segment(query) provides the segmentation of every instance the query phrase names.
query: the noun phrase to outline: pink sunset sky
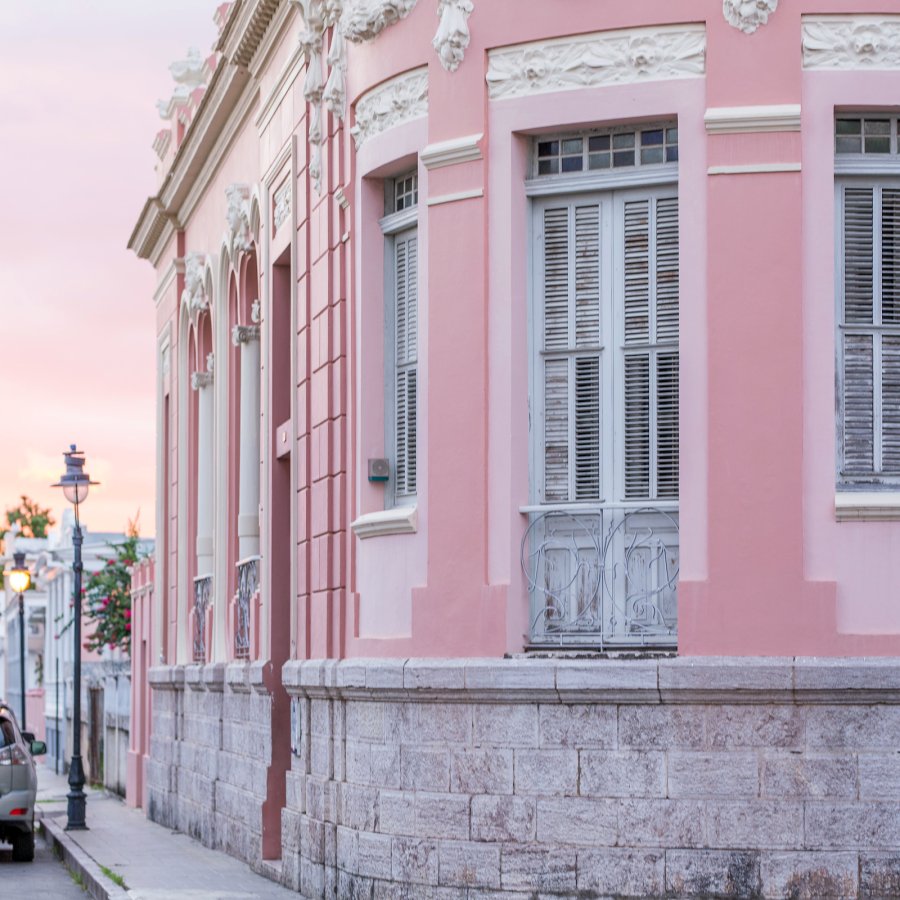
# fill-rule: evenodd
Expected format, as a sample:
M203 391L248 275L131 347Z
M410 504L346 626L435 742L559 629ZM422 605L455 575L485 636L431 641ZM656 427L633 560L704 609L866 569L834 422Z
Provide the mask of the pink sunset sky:
M24 493L53 508L57 521L65 504L60 491L48 487L63 471L62 451L73 441L86 451L90 475L99 482L83 510L83 521L92 530L120 531L140 509L141 533L154 535L155 399L155 274L125 247L146 197L155 191L153 138L162 125L155 103L171 95L173 83L167 67L193 44L206 53L215 38L215 0L50 0L39 3L0 2L0 152L5 178L0 225L0 299L3 347L0 369L0 517Z

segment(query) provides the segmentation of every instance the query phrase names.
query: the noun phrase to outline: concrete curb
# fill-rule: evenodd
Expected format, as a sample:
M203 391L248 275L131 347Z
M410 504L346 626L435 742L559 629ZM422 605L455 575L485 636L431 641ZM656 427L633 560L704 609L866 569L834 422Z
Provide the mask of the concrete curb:
M64 863L70 870L80 875L83 880L85 889L94 900L128 900L130 894L104 875L96 861L67 834L62 823L51 818L42 816L40 820L41 831L51 849Z

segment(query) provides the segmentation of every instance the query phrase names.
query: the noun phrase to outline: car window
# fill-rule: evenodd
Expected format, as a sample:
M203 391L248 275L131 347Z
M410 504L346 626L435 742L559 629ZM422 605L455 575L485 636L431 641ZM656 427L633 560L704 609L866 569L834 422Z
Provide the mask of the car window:
M0 747L4 747L11 744L15 744L16 741L14 728L12 722L8 719L4 718L0 718Z

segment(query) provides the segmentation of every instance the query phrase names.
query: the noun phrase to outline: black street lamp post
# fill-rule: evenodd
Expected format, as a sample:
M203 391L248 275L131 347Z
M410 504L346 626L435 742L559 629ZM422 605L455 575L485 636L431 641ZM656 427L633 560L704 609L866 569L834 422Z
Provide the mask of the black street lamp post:
M14 552L14 566L8 573L10 584L14 592L18 594L19 644L19 660L21 699L21 730L26 732L26 695L25 672L26 667L25 634L24 593L30 587L31 581L30 572L25 565L25 552Z
M86 796L84 792L85 778L81 755L81 621L82 549L83 537L80 526L79 506L86 498L91 485L96 484L83 469L85 461L83 452L77 450L76 445L72 444L69 451L63 453L67 470L53 487L61 487L67 500L75 506L75 524L72 537L74 552L74 630L73 685L74 700L73 707L73 752L70 764L68 781L70 788L68 795L66 830L86 830Z

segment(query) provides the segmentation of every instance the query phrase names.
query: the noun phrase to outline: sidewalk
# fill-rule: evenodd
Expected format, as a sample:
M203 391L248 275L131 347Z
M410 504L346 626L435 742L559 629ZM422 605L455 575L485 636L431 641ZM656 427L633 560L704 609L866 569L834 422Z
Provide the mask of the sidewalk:
M69 868L81 875L88 893L99 900L127 900L279 900L296 899L299 895L251 871L248 866L223 853L206 848L194 839L150 822L141 810L130 809L118 798L103 792L87 790L87 831L65 832L67 783L62 776L39 764L37 809L48 843L56 846ZM117 883L110 873L121 879L125 887Z

